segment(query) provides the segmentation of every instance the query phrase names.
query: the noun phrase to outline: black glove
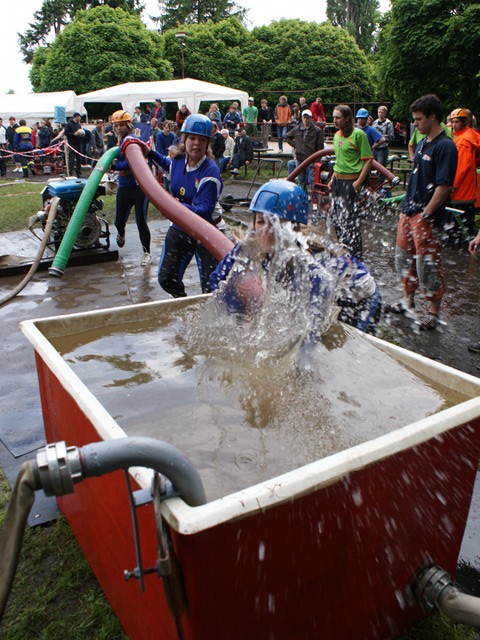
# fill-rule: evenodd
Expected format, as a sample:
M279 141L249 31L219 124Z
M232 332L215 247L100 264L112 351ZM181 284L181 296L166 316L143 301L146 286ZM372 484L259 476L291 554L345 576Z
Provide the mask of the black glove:
M152 149L151 149L147 152L146 157L147 159L152 160L155 158L155 151Z

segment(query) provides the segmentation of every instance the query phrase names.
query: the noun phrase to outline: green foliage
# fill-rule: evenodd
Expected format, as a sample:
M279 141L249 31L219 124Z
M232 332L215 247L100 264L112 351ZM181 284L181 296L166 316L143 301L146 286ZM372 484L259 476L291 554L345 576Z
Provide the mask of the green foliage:
M251 93L258 99L265 96L274 104L277 100L280 92L306 93L307 98L313 100L319 87L336 87L340 88L322 91L323 102L353 101L353 85L369 93L373 91L371 79L372 71L366 56L347 32L329 25L297 20L283 20L248 31L237 19L231 18L216 24L211 21L198 25L180 25L186 34L185 71L186 76L239 88ZM175 29L164 33L164 56L173 64L175 77L181 75L181 42L175 38ZM294 101L298 98L290 96Z
M353 100L353 84L368 92L372 91L372 84L370 80L371 70L365 54L359 49L354 40L346 31L338 29L327 23L321 25L297 20L282 20L265 27L252 30L253 47L251 52L263 62L254 68L248 78L250 86L257 86L257 92L268 95L269 91L284 91L296 92L300 95L306 92L307 101L314 99L319 88L338 87L329 89L322 89L321 95L324 102L336 102Z
M234 17L243 22L246 11L238 4L232 0L158 0L160 15L153 19L160 24L161 31L164 32L170 29L178 29L179 25L192 24L201 24L210 20L215 23Z
M355 39L359 47L363 50L367 52L371 51L374 44L375 37L374 36L378 23L380 17L378 0L327 0L327 16L333 25L347 30Z
M75 18L77 12L98 6L107 5L113 8L121 8L126 11L139 14L142 10L138 0L95 0L91 1L81 0L44 0L41 9L33 13L34 20L24 34L18 34L20 47L25 63L30 63L38 47L47 43L47 39L53 33L56 37L65 25Z
M140 18L122 10L103 6L78 12L74 21L65 27L49 48L40 48L34 56L30 78L36 92L72 90L79 94L126 82L162 80L172 79L172 70L170 65L163 57L162 39L156 32L147 30Z
M434 615L424 620L396 640L478 640L479 636L474 629L455 623L446 617L438 615Z
M409 117L409 106L418 96L436 92L448 110L460 106L468 107L475 111L480 108L479 71L479 56L478 35L480 27L480 4L469 0L459 2L451 0L393 0L391 9L379 38L378 71L379 85L382 92L393 99L396 113Z
M230 18L219 23L215 23L211 20L203 24L193 25L181 25L181 29L188 35L185 40L186 46L184 53L185 67L185 76L209 82L242 88L239 82L243 75L243 63L242 58L250 40L250 35L247 29L235 18ZM166 59L170 61L174 69L174 77L181 77L181 40L175 37L176 29L171 29L164 34L164 54Z

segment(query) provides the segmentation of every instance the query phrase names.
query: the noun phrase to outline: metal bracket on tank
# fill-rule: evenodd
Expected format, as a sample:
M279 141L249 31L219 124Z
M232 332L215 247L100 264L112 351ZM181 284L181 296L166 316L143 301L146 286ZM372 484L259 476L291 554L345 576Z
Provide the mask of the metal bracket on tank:
M153 567L148 568L144 568L141 552L140 543L138 521L136 511L137 508L153 502L156 494L158 499L162 501L168 498L175 497L179 495L170 481L159 473L155 473L152 484L152 488L133 491L129 473L125 470L125 475L129 499L134 539L134 544L137 566L132 570L124 569L124 578L127 581L133 578L139 581L141 592L145 591L144 576L148 574L157 574L160 578L164 575L161 565L161 558L159 558ZM155 487L161 487L160 490Z
M127 581L131 578L138 579L142 593L144 589L144 575L154 574L163 579L166 600L171 614L174 619L179 640L183 640L184 636L181 618L185 608L186 599L180 567L176 558L173 553L173 548L168 528L161 514L160 507L162 501L168 498L179 495L167 478L155 471L152 483L152 488L133 492L128 472L125 471L130 503L134 536L134 543L137 562L137 566L132 571L124 570L124 576ZM154 504L156 530L158 545L158 558L154 566L149 568L143 568L138 530L138 523L136 515L136 508L151 502Z

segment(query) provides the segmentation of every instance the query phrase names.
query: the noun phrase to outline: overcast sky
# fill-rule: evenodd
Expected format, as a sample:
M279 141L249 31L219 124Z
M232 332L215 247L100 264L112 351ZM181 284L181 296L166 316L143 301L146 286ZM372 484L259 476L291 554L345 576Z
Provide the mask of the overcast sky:
M43 4L43 0L2 0L2 18L0 22L0 41L2 45L2 59L0 75L0 95L12 90L17 94L26 94L32 91L28 75L30 67L24 64L19 50L17 32L25 31L32 20L33 12L39 10ZM302 20L322 22L325 18L325 10L326 2L311 3L307 2L300 2L296 3L291 0L276 0L272 3L258 0L237 0L238 4L248 9L248 18L252 26L268 25L272 20L278 20L282 18L292 19L297 18ZM147 12L154 15L158 13L158 5L157 0L143 0L146 6L145 19ZM389 0L380 0L381 10L386 11L390 5Z

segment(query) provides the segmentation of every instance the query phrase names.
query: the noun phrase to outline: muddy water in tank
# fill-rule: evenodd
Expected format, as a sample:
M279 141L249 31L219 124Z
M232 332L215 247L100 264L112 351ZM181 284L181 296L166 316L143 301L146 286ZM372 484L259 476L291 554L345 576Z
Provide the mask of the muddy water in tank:
M52 339L54 345L81 379L128 435L147 435L166 440L185 452L201 474L209 499L215 499L411 423L463 400L445 389L433 387L354 332L335 323L325 335L322 343L307 350L296 348L285 354L253 361L249 356L221 358L189 352L189 336L204 303L197 302L169 314L162 313L145 322L106 326L93 331Z

